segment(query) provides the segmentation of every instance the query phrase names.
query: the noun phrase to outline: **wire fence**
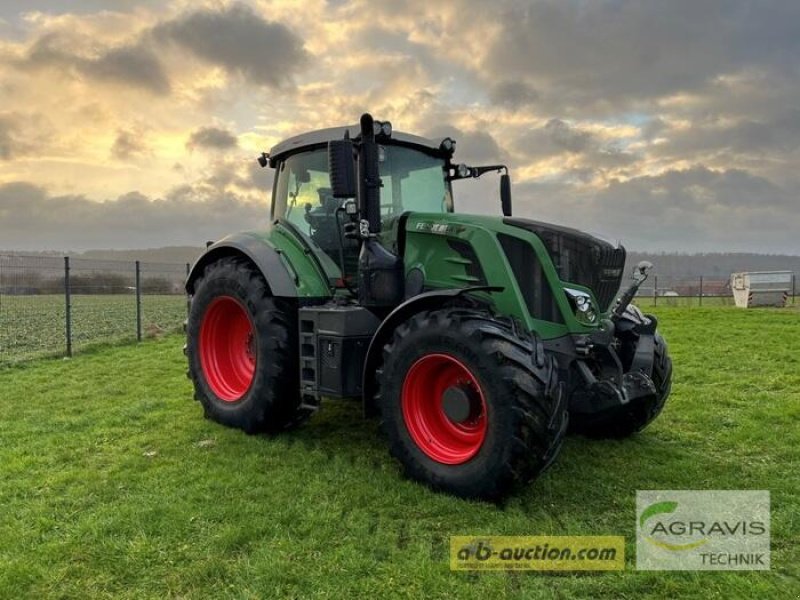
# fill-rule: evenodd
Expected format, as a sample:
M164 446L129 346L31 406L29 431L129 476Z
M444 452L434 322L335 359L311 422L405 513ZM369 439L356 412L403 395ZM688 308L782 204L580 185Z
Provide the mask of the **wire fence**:
M0 254L0 364L45 355L71 356L73 352L95 343L142 339L180 328L187 314L187 300L183 285L190 265L186 264L94 260L65 257Z
M96 260L55 256L30 256L0 253L0 364L46 355L67 356L94 343L144 339L166 332L179 330L187 315L188 301L184 289L184 282L189 268L188 264ZM653 274L640 289L635 301L642 306L709 306L734 304L729 278L699 276L681 277ZM796 272L787 291L788 302L796 305Z
M711 276L668 276L653 274L648 279L640 288L635 300L638 305L647 306L731 306L735 305L730 278L721 278L717 275ZM790 283L785 286L788 305L796 305L796 291L798 277L798 273L792 273Z

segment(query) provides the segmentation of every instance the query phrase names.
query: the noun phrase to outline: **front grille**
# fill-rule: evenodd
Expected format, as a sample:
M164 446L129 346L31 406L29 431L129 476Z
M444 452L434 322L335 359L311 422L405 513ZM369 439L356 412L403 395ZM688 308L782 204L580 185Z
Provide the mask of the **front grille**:
M601 248L598 254L597 267L591 284L583 284L593 290L603 312L611 306L620 288L621 280L623 275L626 255L625 249L621 246L617 248L609 247Z
M505 223L523 228L536 234L544 244L561 280L581 285L592 290L603 312L609 309L620 287L625 262L626 252L622 246L616 247L604 241L577 230L524 219L504 219Z

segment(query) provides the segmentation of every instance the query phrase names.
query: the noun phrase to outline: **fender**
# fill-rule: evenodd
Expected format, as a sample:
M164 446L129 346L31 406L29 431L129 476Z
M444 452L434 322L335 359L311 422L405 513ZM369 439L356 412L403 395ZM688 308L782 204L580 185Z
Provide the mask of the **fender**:
M435 309L447 302L458 298L467 293L479 291L502 291L504 288L489 286L475 286L463 288L435 290L417 295L405 301L396 307L381 323L373 336L368 348L364 363L362 378L362 388L364 412L365 416L374 414L373 397L376 389L375 372L379 365L383 347L388 341L395 328L412 315L425 310Z
M240 233L230 235L211 245L192 267L187 279L185 286L187 293L193 294L195 282L207 265L221 258L241 256L245 258L255 265L263 275L273 295L279 297L297 297L296 273L290 274L285 260L281 258L280 251L258 236L246 233Z

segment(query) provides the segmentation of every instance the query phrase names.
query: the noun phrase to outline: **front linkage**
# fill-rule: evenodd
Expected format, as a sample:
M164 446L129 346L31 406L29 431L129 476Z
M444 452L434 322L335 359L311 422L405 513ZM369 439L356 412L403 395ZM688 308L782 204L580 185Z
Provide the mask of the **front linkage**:
M661 412L671 387L672 364L664 339L657 331L656 316L643 314L640 309L631 303L642 283L646 280L652 264L643 260L635 268L632 284L620 297L609 319L593 334L577 337L576 351L580 357L574 364L579 376L579 383L573 387L570 404L571 426L574 431L593 437L625 437L644 428Z

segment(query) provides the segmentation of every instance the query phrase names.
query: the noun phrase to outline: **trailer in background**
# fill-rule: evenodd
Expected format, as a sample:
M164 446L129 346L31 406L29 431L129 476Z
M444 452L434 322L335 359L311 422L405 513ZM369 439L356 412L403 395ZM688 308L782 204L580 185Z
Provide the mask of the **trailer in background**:
M763 306L769 306L784 307L792 289L793 275L792 271L773 271L771 272L750 272L732 273L731 278L731 284L736 306L744 308Z

